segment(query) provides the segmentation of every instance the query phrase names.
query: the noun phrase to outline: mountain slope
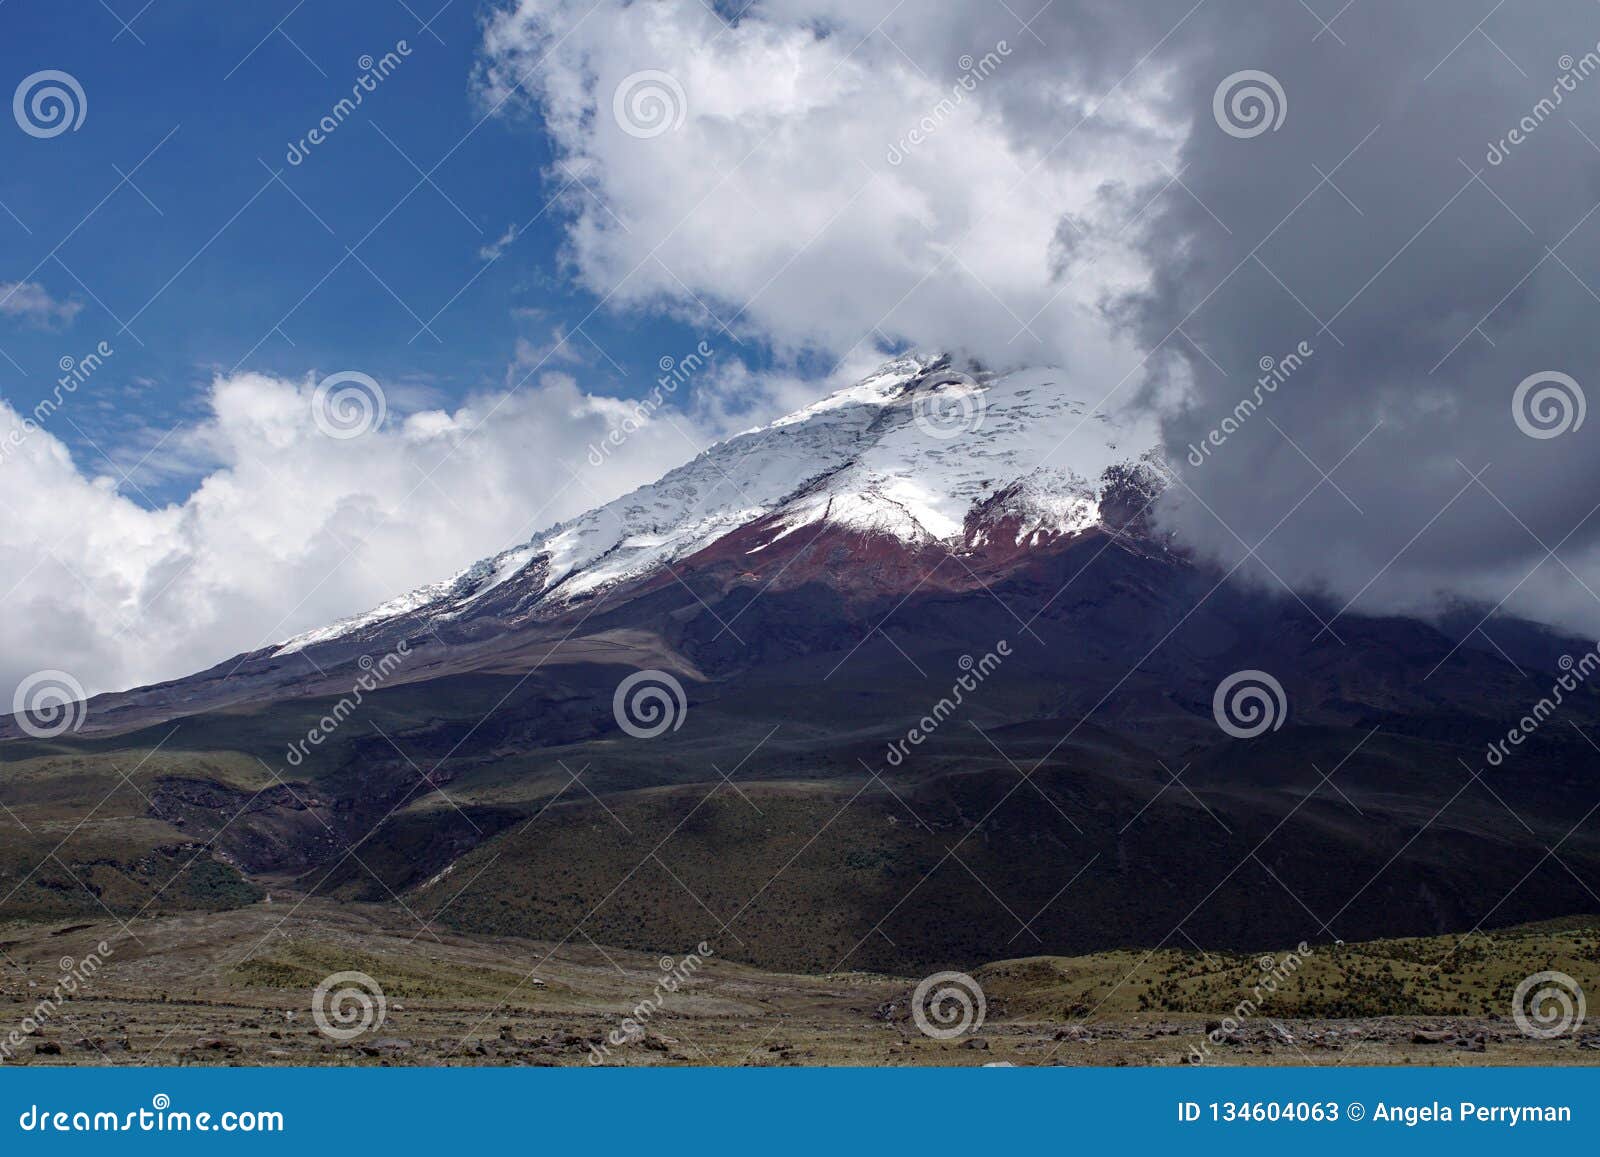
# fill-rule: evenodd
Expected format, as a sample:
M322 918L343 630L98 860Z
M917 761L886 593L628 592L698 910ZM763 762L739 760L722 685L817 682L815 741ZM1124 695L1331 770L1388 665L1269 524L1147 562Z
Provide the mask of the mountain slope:
M662 480L393 607L166 685L94 700L82 735L0 743L0 802L28 828L0 854L0 914L88 911L82 878L118 913L149 903L216 906L273 886L390 904L461 929L667 950L711 937L720 955L779 967L927 969L1014 956L1170 944L1177 935L1209 948L1456 931L1593 910L1600 846L1595 828L1600 696L1585 686L1503 764L1485 757L1590 644L1503 619L1436 624L1335 614L1334 608L1246 588L1169 545L1142 517L1163 481L1131 437L1067 399L1047 372L963 379L936 364L905 361L817 406L719 445ZM1246 739L1220 725L1213 698L1221 684L1260 671L1283 687L1272 728ZM619 688L646 673L678 682L664 727L646 737L624 725ZM163 886L170 864L194 862L211 875ZM385 677L356 698L351 689L374 669Z
M304 697L349 687L356 661L372 662L406 642L409 659L392 676L402 682L480 670L516 670L534 662L616 661L694 673L693 662L663 652L657 634L635 630L595 639L588 627L599 599L609 607L678 580L684 570L732 562L730 582L778 588L804 580L832 584L843 590L903 593L924 582L940 560L959 559L939 582L976 587L1034 553L1137 513L1155 493L1154 429L1120 426L1064 391L1054 370L1029 370L1003 375L953 370L948 359L907 357L802 410L714 445L660 479L432 585L428 585L366 612L174 682L95 699L82 726L86 734L117 732L178 716L295 695ZM0 718L0 739L17 732Z

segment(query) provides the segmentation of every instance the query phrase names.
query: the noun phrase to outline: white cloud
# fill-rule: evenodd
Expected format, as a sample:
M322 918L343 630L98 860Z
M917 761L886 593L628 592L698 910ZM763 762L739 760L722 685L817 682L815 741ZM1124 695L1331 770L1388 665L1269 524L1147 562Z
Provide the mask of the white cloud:
M1152 66L1099 107L1095 119L1056 148L1096 92L1069 67L1040 72L1029 39L1001 6L758 3L729 27L697 0L628 4L615 0L523 0L491 22L485 40L484 97L514 109L530 91L558 154L550 179L568 189L568 254L580 283L616 307L660 305L706 325L769 339L783 358L817 350L835 357L888 339L933 349L957 345L995 363L1054 363L1110 384L1136 364L1137 354L1106 319L1102 305L1145 286L1149 272L1120 231L1133 212L1132 190L1166 177L1184 133L1160 115L1163 72ZM629 78L654 71L671 77L630 88ZM660 112L665 132L638 119ZM619 89L639 103L613 108Z
M586 393L566 374L547 373L517 391L476 397L455 409L390 414L382 428L357 439L338 441L320 432L311 415L313 381L291 382L249 373L213 382L205 421L174 435L163 453L210 464L189 498L161 509L149 510L119 493L112 479L87 475L47 424L26 431L15 409L0 401L0 600L7 628L0 663L2 697L27 674L46 667L68 670L93 693L177 677L377 604L452 571L656 477L691 456L716 433L715 419L669 409L646 421L597 468L584 451L633 410L630 403ZM80 401L68 397L60 416Z
M0 282L0 315L19 320L36 328L53 328L69 324L83 308L80 302L56 300L39 282Z
M507 387L514 387L521 381L552 363L584 364L584 349L594 350L587 342L580 346L561 323L550 327L546 338L539 340L520 336L516 339L513 359L506 372Z
M477 252L480 259L489 262L498 261L509 247L514 243L520 234L520 230L516 224L512 223L507 228L496 240L481 247Z

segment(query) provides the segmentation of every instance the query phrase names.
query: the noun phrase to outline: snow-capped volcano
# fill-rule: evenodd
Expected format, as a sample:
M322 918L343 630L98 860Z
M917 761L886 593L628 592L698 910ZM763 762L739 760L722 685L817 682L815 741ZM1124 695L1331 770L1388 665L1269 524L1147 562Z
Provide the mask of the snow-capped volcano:
M537 535L529 541L368 612L289 640L279 655L328 642L392 618L420 613L444 622L469 613L492 592L517 579L518 612L537 604L551 609L672 565L757 522L770 531L746 552L754 554L816 523L917 546L980 547L1001 527L1014 547L1087 529L1099 523L1101 487L1108 468L1140 460L1155 442L1154 430L1119 425L1068 391L1055 370L1033 369L1001 375L952 371L947 360L906 357L889 363L864 380L786 417L720 442L657 481Z
M286 655L409 615L444 623L473 613L496 591L516 597L496 614L550 611L670 566L757 524L763 532L740 548L753 556L810 527L837 529L917 547L976 550L994 544L999 534L1013 550L1086 530L1101 521L1101 496L1108 469L1149 461L1156 431L1117 423L1069 390L1057 370L1031 369L1001 375L953 370L948 360L907 357L892 361L867 378L781 419L717 443L661 479L535 536L527 542L357 616L288 640L276 653Z

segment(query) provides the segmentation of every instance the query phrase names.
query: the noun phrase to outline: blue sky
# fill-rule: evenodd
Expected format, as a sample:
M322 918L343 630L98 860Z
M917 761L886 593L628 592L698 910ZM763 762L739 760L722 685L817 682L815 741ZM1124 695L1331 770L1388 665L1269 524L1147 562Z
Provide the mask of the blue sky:
M503 389L518 336L546 344L554 326L583 327L571 350L585 359L584 385L628 397L646 389L661 351L691 347L697 331L671 322L596 307L597 297L573 288L560 263L561 212L539 213L555 190L545 176L552 157L537 118L523 113L490 116L471 90L483 16L475 0L342 0L337 4L218 4L199 0L9 1L0 8L0 74L6 93L40 68L65 70L84 88L88 112L80 128L45 140L8 130L0 138L0 282L34 282L69 311L43 318L0 314L0 392L20 408L51 390L61 357L80 357L105 339L117 354L96 385L96 406L79 406L54 430L88 471L105 468L102 451L128 470L173 425L194 418L214 374L258 370L291 379L353 368L379 379L399 408L451 404L475 390ZM380 58L403 40L411 52L300 164L285 156L357 82L364 57ZM147 461L123 492L144 503L180 499L193 480L163 474ZM494 262L482 255L514 225L519 233Z

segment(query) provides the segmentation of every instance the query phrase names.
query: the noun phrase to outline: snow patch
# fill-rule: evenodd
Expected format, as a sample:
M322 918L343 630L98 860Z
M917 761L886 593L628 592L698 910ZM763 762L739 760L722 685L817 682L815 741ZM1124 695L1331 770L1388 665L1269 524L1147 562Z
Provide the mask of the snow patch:
M1065 392L1056 369L1033 369L999 376L979 375L985 408L978 427L942 441L915 420L913 383L938 361L908 356L889 363L868 378L776 421L719 442L656 481L465 570L450 580L406 594L370 612L291 639L276 654L285 654L344 636L394 617L430 609L435 619L453 618L542 558L548 576L538 597L562 602L641 576L694 553L758 518L772 518L777 532L751 554L821 522L919 544L960 545L973 508L993 501L987 516L1018 519L1016 545L1083 531L1099 522L1098 481L1109 466L1134 460L1159 439L1153 426L1122 426ZM987 541L981 527L973 543Z

